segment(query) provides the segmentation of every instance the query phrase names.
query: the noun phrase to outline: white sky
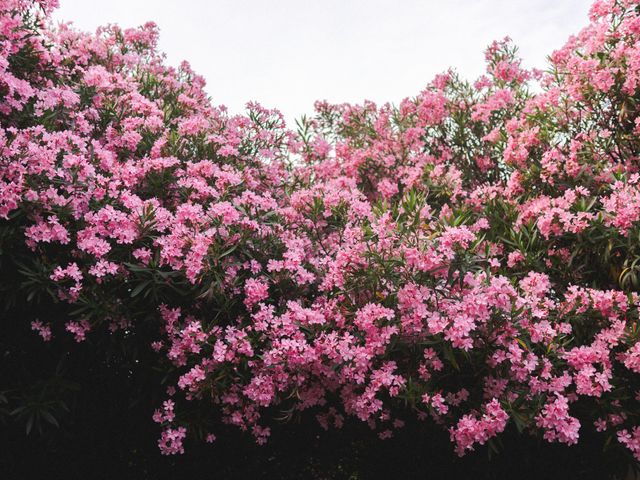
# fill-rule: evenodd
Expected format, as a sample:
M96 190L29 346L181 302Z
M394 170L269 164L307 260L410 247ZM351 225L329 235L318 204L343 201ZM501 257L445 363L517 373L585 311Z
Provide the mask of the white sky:
M484 71L483 50L491 41L508 35L514 39L527 66L546 68L545 58L587 23L587 11L592 0L176 0L62 0L54 17L59 20L71 21L80 29L93 31L97 26L112 22L128 28L152 20L160 27L160 49L166 53L169 64L176 65L186 58L196 72L204 76L214 103L227 105L232 113L240 113L248 100L257 100L265 106L280 108L289 123L304 113L311 113L315 99L325 99L334 102L360 102L365 99L382 103L417 94L435 74L454 66L465 78L473 79Z

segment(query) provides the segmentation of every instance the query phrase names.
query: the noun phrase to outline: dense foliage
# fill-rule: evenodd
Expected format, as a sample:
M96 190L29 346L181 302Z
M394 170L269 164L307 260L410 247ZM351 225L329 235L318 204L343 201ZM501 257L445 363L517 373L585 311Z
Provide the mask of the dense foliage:
M184 62L177 70L166 65L156 48L157 30L153 24L124 31L113 25L89 34L49 23L54 0L0 0L0 289L7 354L46 371L51 360L30 355L34 339L71 351L92 344L85 354L108 364L115 357L132 362L123 381L133 388L153 388L156 411L147 413L157 424L161 453L182 453L190 441L223 442L223 424L251 432L258 443L267 442L274 422L314 417L323 429L340 429L348 419L360 419L385 440L409 423L423 422L445 430L459 456L489 442L493 449L506 428L567 445L579 443L583 430L597 430L607 448L621 448L640 461L640 332L640 4L630 0L598 0L591 8L589 25L551 56L547 72L525 70L509 40L494 43L486 50L487 74L469 84L450 71L436 77L422 92L395 105L331 105L323 102L291 132L279 112L249 103L246 115L233 115L209 102L203 82ZM3 419L24 424L27 431L58 426L70 389L59 368L37 384L25 372L1 368Z

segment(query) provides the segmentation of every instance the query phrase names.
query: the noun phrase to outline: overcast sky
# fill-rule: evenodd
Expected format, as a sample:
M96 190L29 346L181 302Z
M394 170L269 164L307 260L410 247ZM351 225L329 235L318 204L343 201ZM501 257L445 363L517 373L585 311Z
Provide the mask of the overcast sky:
M483 73L483 50L493 40L509 35L519 46L526 65L544 68L546 56L587 23L587 13L591 0L213 0L60 0L61 6L54 17L59 20L71 21L80 29L93 31L99 25L113 22L128 28L152 20L160 27L160 46L173 66L185 59L207 80L207 89L215 104L224 104L233 112L241 112L248 100L256 100L268 107L278 107L291 120L312 111L314 100L324 99L334 102L360 102L365 99L380 103L399 100L418 93L434 75L452 66L469 79Z

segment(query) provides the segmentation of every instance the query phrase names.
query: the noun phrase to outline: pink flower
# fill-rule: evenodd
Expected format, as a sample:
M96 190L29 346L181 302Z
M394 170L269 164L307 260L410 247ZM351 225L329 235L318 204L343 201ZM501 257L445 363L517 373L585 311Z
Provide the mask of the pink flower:
M388 199L394 195L398 193L397 183L393 183L388 179L384 178L381 182L379 182L377 187L379 191L383 198Z
M640 427L633 427L630 433L627 429L620 430L617 434L618 441L627 447L631 452L636 459L636 460L640 460Z
M245 298L244 302L247 309L251 309L254 305L268 298L269 295L268 290L268 285L265 281L251 278L247 280L246 279L244 289L246 298Z
M485 405L485 413L479 418L472 415L464 415L458 422L456 426L450 428L450 433L451 439L455 444L455 451L459 456L463 456L467 450L474 450L473 444L478 443L482 445L488 440L504 430L509 417L495 398Z
M158 445L162 454L165 455L172 455L180 453L184 453L183 441L186 436L187 429L183 427L179 427L175 429L168 428L163 431L159 440Z
M86 340L86 334L91 328L91 326L87 320L84 319L78 322L72 321L66 322L66 330L73 334L76 342L82 342Z
M46 342L50 341L52 337L51 326L43 324L40 320L35 320L31 322L31 326L32 330L37 331L41 338Z
M556 441L570 445L577 443L579 436L580 423L577 419L569 415L568 401L567 397L558 394L554 399L550 400L545 406L542 411L536 418L536 424L545 430L544 438L550 442Z
M507 263L508 267L511 268L515 267L518 263L522 262L525 258L523 254L519 251L514 251L509 253Z

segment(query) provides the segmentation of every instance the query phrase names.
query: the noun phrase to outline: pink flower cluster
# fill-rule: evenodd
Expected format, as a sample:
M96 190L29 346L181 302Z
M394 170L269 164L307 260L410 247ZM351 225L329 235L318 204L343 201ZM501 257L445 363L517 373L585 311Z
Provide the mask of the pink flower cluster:
M458 422L456 426L451 428L451 439L456 445L456 451L461 457L467 449L472 450L475 443L482 445L487 441L505 429L509 416L500 405L497 399L492 399L485 407L485 413L478 419L471 415L464 415Z

